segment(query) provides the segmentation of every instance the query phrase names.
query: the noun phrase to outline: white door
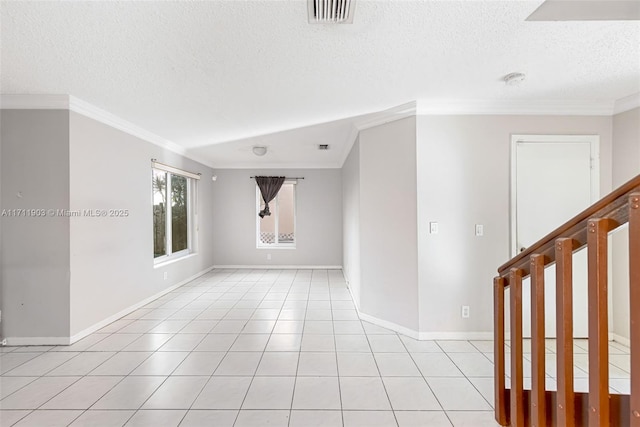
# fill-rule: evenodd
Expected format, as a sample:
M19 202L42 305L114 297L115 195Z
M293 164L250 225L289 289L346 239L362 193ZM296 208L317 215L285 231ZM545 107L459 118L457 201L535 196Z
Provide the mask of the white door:
M527 248L588 207L599 198L598 155L598 136L547 136L519 135L512 138L512 219L512 256ZM573 297L574 337L586 337L588 333L587 266L586 248L573 255ZM555 275L555 265L545 270L545 331L547 337L556 337ZM523 334L530 337L531 324L530 299L530 281L528 277L523 284Z

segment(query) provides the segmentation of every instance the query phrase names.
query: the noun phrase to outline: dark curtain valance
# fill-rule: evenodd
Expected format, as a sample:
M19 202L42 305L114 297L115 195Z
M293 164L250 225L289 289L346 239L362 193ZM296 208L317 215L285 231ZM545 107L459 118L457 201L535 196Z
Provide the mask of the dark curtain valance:
M285 177L278 177L256 176L255 179L258 186L260 190L263 200L265 204L265 208L259 212L259 215L262 219L265 216L270 216L269 204L277 195L285 180Z

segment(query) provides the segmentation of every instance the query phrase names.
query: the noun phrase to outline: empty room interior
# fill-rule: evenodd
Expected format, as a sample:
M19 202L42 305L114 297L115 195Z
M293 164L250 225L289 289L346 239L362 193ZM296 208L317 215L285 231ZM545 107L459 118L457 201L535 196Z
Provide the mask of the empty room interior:
M640 425L640 214L636 215L640 193L640 1L241 0L237 1L1 1L0 10L0 426L268 426L317 427L557 425Z

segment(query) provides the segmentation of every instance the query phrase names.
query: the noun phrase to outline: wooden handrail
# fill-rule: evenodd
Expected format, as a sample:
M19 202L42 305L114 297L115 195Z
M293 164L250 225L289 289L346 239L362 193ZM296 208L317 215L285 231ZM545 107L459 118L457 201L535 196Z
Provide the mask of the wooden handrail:
M495 419L500 425L542 427L551 425L602 427L610 425L640 427L640 261L640 175L625 184L558 228L498 269L499 274L494 280L494 357ZM609 389L608 309L608 233L629 222L629 328L631 369L630 374L631 393L626 395L610 394ZM574 386L573 327L573 252L587 245L588 337L588 366L589 393L577 393ZM549 392L545 385L545 268L555 263L556 366L557 389ZM531 390L525 390L523 383L523 278L531 276L528 288L531 295ZM506 361L505 323L510 325L510 388L505 387ZM506 304L510 307L508 321L504 322ZM510 288L509 298L505 299L506 289Z
M510 268L516 268L522 270L524 279L530 275L530 255L539 254L544 256L545 266L555 262L555 243L556 239L564 237L573 239L573 252L587 245L587 235L588 219L593 218L609 219L613 222L613 230L628 221L628 195L635 191L640 191L640 174L620 187L550 233L497 269L501 277L508 278Z

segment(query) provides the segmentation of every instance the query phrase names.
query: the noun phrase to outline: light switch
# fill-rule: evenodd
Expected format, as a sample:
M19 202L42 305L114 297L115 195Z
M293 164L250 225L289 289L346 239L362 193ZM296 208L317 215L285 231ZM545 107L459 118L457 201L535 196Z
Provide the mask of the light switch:
M430 234L438 234L438 222L430 222Z
M484 228L482 224L476 224L475 227L475 235L478 236L483 236L484 234Z

